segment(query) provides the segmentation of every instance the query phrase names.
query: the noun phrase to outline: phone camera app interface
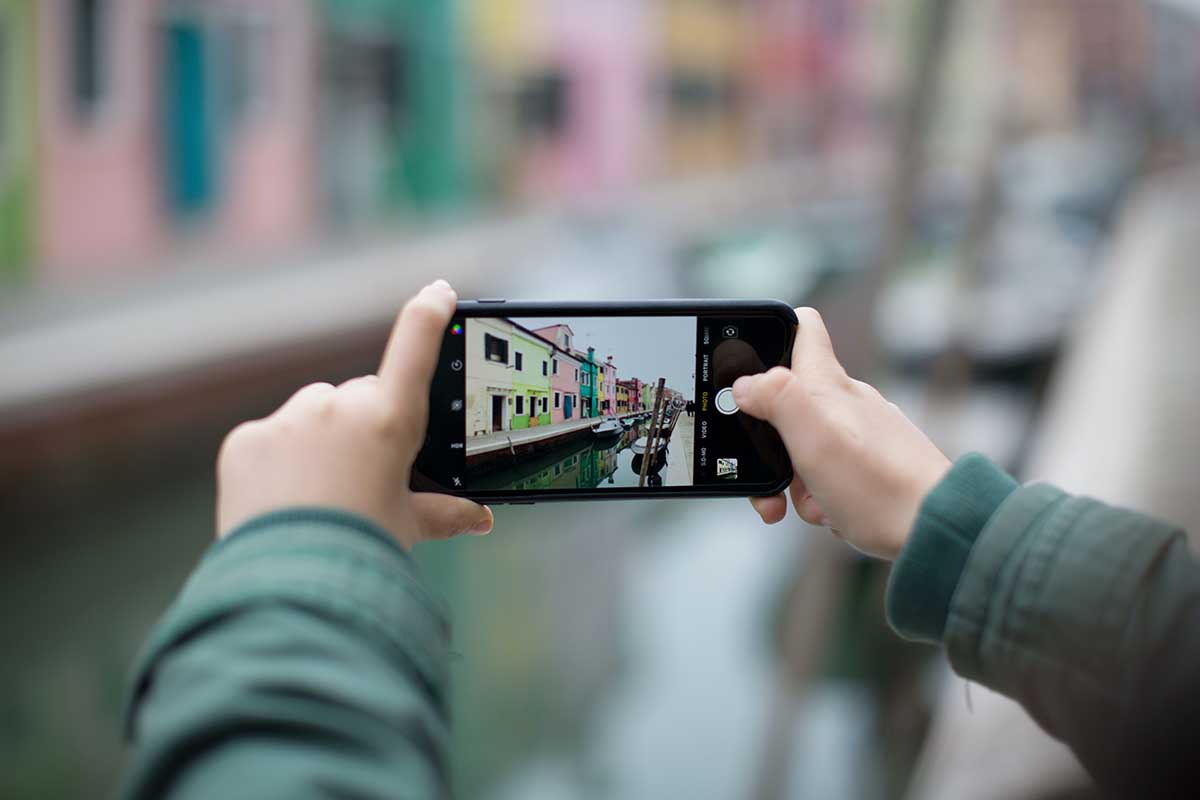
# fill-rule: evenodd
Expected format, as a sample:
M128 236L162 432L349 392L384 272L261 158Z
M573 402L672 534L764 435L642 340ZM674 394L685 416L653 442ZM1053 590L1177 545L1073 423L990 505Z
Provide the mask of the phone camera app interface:
M786 345L782 321L768 317L735 319L701 316L630 316L470 317L451 326L442 353L455 382L442 414L431 419L431 431L449 447L437 470L443 486L468 492L643 491L660 487L723 486L777 480L779 466L763 456L779 448L770 427L740 412L730 388L737 376L759 372L776 362ZM770 337L766 362L759 338Z
M526 491L636 489L693 485L697 318L693 317L471 317L465 323L465 363L464 474L467 487L474 491Z

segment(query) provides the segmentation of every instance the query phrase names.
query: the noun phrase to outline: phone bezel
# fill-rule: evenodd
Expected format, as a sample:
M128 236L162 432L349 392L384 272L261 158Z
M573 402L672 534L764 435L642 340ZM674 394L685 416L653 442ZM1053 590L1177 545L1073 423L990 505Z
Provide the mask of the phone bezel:
M455 322L471 317L622 316L689 316L712 315L777 317L784 321L787 337L780 363L789 365L798 319L793 308L782 301L733 299L721 300L699 299L616 301L571 301L567 302L490 300L459 301L454 317ZM771 496L785 490L794 478L790 459L781 459L786 471L777 482L770 484L742 484L666 487L639 489L628 487L600 491L559 489L550 491L471 490L453 491L424 477L420 482L414 465L413 486L415 490L440 492L492 504L531 504L537 502L582 501L604 501L651 498Z

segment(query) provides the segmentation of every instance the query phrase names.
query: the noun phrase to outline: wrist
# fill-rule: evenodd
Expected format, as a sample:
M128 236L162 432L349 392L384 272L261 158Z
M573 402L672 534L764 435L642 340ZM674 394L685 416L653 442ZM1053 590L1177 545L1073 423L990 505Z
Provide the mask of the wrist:
M888 584L886 610L889 622L896 631L906 638L928 641L940 641L952 596L973 545L998 507L1019 485L981 454L973 453L960 458L924 498L906 541L897 558Z

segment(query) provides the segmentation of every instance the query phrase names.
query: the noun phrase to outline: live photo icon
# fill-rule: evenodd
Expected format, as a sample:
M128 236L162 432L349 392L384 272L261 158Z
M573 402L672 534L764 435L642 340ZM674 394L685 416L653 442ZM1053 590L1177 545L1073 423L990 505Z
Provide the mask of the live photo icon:
M717 477L736 478L737 474L738 463L736 458L717 458Z

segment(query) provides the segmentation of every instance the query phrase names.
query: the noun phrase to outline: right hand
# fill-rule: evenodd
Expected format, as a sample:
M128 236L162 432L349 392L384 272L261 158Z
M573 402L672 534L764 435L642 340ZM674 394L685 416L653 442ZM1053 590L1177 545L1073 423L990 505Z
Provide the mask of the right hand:
M733 385L734 397L741 411L771 423L779 432L790 455L796 476L789 489L796 512L808 523L829 527L860 551L892 561L906 542L924 498L949 470L950 461L894 404L887 401L874 387L849 377L836 357L821 316L812 308L799 308L799 326L790 369L778 366L763 374L740 377ZM765 522L773 525L786 515L787 502L782 494L750 501Z

